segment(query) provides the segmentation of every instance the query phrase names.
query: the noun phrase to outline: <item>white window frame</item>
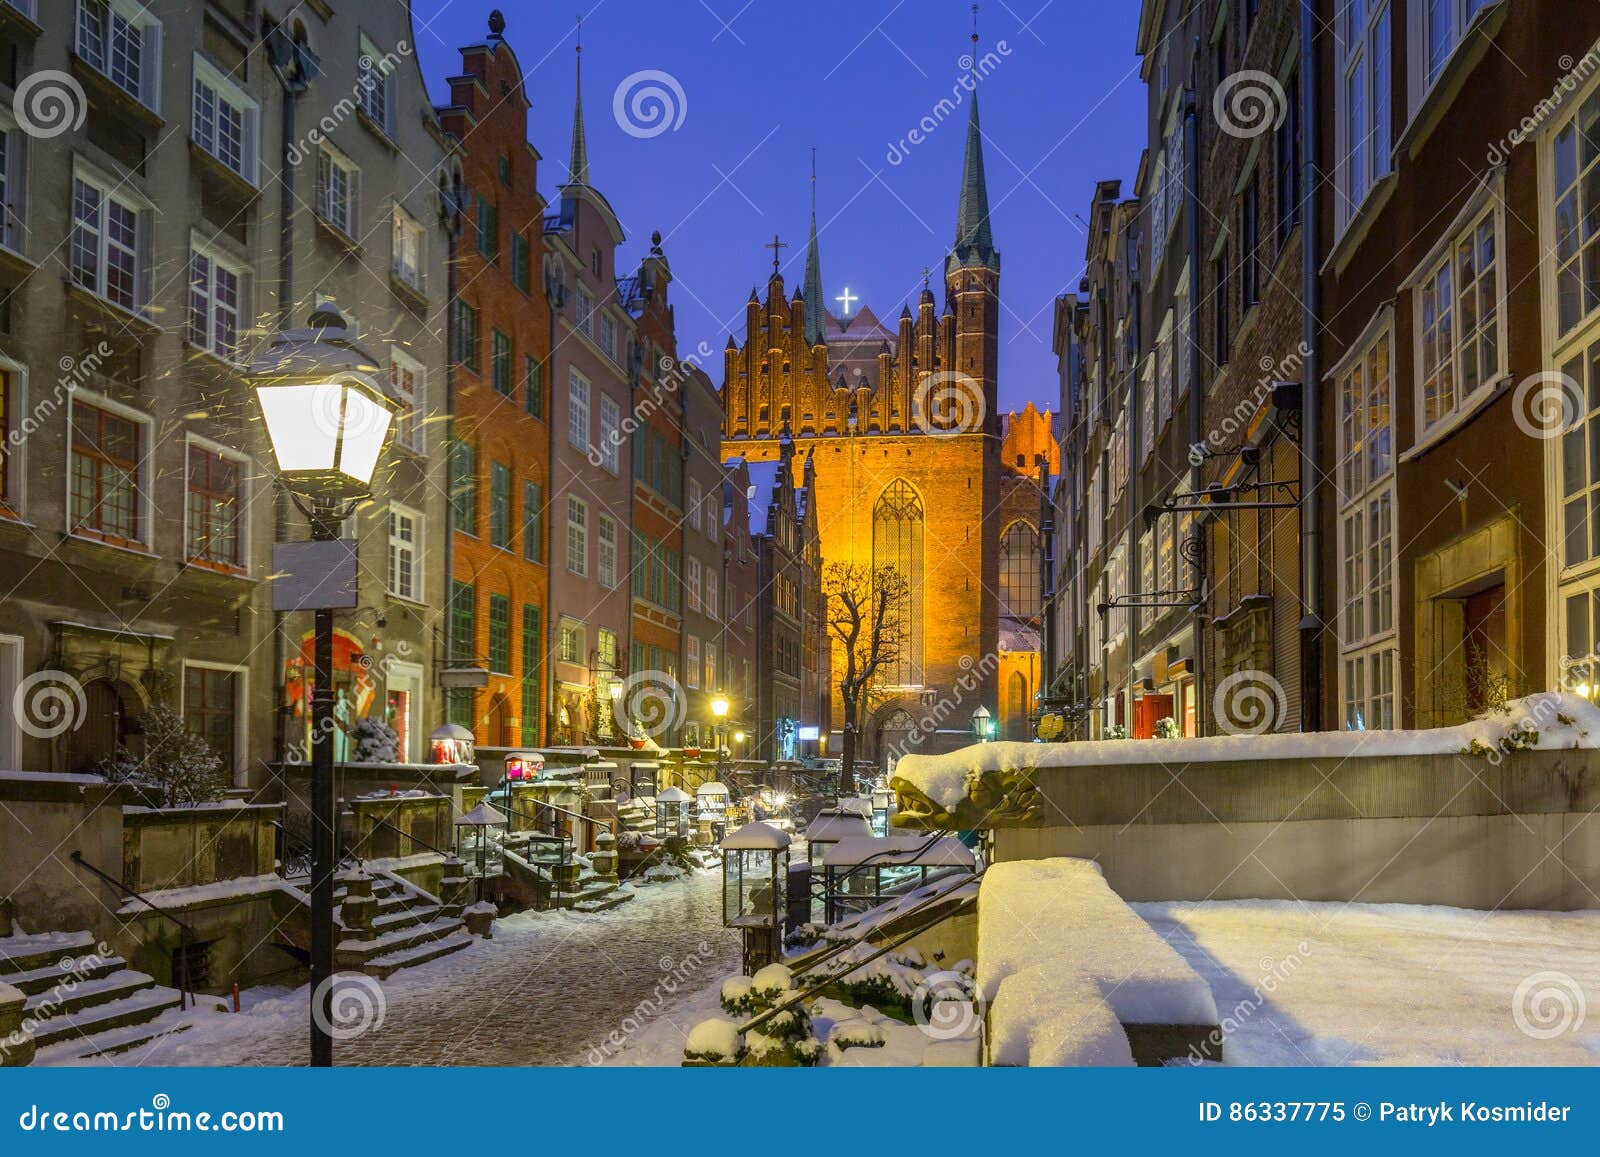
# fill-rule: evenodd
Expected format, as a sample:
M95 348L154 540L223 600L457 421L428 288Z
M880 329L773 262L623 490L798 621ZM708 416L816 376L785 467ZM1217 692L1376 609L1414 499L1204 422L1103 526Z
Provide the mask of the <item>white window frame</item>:
M570 446L586 452L590 447L590 417L592 386L588 378L575 367L569 367L568 409L567 416L567 437Z
M1496 0L1437 0L1441 8L1447 9L1449 26L1445 34L1449 39L1434 64L1431 21L1433 3L1428 0L1412 0L1407 6L1409 14L1408 29L1409 58L1407 64L1408 89L1411 94L1410 107L1413 114L1448 68L1451 60L1465 39L1465 35L1479 11L1491 5Z
M1393 307L1386 306L1375 314L1358 341L1329 371L1338 407L1336 489L1339 501L1336 528L1338 674L1341 720L1351 730L1358 711L1364 728L1375 717L1374 707L1387 698L1387 717L1378 721L1401 725L1396 685L1399 656L1399 566L1397 556L1398 517L1395 438L1396 372L1395 320ZM1368 414L1376 387L1370 376L1370 357L1381 349L1387 354L1387 451L1379 468L1374 469ZM1387 502L1388 559L1375 558L1371 526L1374 512ZM1346 387L1360 372L1361 395L1352 406ZM1387 597L1376 587L1375 572L1386 566L1388 574ZM1372 676L1387 664L1386 686L1378 688ZM1352 632L1351 611L1359 605L1361 632Z
M399 503L390 503L386 520L386 560L385 589L389 596L410 602L422 604L426 603L425 578L426 574L425 557L426 545L425 516L422 512ZM396 580L396 551L409 550L411 556L410 573L412 591L408 594L403 592ZM397 518L410 520L412 524L412 541L408 548L395 534L395 522Z
M328 226L354 242L360 235L362 174L359 166L341 151L324 140L319 150L315 206L316 215ZM347 211L342 221L335 213L331 198L331 178L335 171L341 174L346 184L345 202Z
M600 437L598 447L601 467L614 475L620 474L621 460L620 456L622 415L620 404L608 393L602 391L599 400Z
M1473 414L1491 396L1508 374L1507 282L1503 178L1487 181L1445 232L1442 240L1404 283L1412 305L1414 406L1415 438L1409 456L1443 438ZM1455 264L1458 245L1464 240L1475 235L1485 221L1491 221L1495 252L1494 337L1496 360L1469 395L1461 392L1460 360L1462 352L1459 271ZM1454 398L1452 405L1428 422L1424 369L1424 295L1447 263L1451 266L1451 352ZM1485 273L1475 258L1475 284ZM1480 328L1474 332L1482 335L1480 307Z
M190 246L189 323L185 332L185 340L191 347L200 349L231 364L239 364L242 358L246 333L253 325L253 275L248 265L214 245L198 237L192 237ZM216 315L223 307L217 296L217 268L230 273L237 281L237 303L234 308L234 343L231 349L219 348L216 339ZM195 298L198 293L195 266L196 257L208 262L207 284L203 293L205 301L205 321L202 340L195 341Z
M688 525L698 533L701 529L702 520L701 507L704 496L702 487L697 479L686 479L686 517Z
M80 159L75 157L72 178L71 203L69 207L70 238L69 273L74 285L98 297L116 309L141 317L149 310L151 233L155 206L123 181L117 181ZM107 224L108 210L113 202L134 216L135 237L133 248L133 303L129 305L108 296L108 266L113 246L120 250L125 248L110 238ZM97 209L98 223L94 230L95 267L93 285L76 279L76 253L80 226L77 217L77 187L81 183L99 196Z
M583 621L564 616L560 620L558 629L556 658L558 662L582 667L587 665L587 626ZM576 639L576 658L567 658L567 642L569 637Z
M618 327L616 319L608 310L602 310L600 314L600 323L598 331L598 341L603 352L614 362L620 362L618 351Z
M698 689L700 685L701 663L701 639L691 634L686 636L686 653L684 677L685 685L690 689Z
M568 493L566 507L566 565L569 572L581 577L586 577L589 571L588 556L588 504L574 495Z
M244 88L196 52L193 58L190 137L195 144L215 160L253 186L259 184L260 106ZM212 131L213 140L209 143L201 138L200 100L202 88L209 91L220 112L225 104L240 120L239 165L235 165L222 155L218 147L220 136L220 119L214 123Z
M618 581L618 528L616 520L608 514L601 513L596 519L596 572L598 584L605 589L615 589Z
M234 744L235 766L229 770L235 786L243 786L250 763L248 747L249 735L249 669L246 665L200 660L184 659L181 664L178 690L180 719L186 717L186 673L189 668L226 673L234 676Z
M0 635L0 703L7 704L8 710L0 714L0 769L20 770L22 738L17 712L10 709L23 674L24 640L20 635Z
M187 561L192 561L189 551L190 536L188 491L190 474L189 453L195 448L235 463L239 467L237 500L238 506L237 531L239 561L236 565L246 574L251 573L251 490L253 463L249 456L235 449L193 433L186 433L184 449L184 493L181 556Z
M26 256L29 184L30 135L23 131L8 111L0 107L0 137L4 140L5 154L0 170L0 214L0 246L20 256Z
M1380 180L1391 172L1392 123L1394 98L1392 88L1393 0L1367 0L1366 20L1360 29L1348 28L1349 0L1341 0L1335 23L1335 84L1333 102L1336 123L1335 190L1337 233L1342 235ZM1363 94L1360 152L1351 137L1349 90L1357 70L1361 70ZM1363 161L1358 182L1351 162L1359 157Z
M394 370L397 368L410 376L413 386L409 411L409 420L403 403L395 422L395 443L401 447L417 454L427 454L427 401L428 389L426 369L423 363L398 346L391 346L389 351L391 387L397 398L405 398L405 392L394 382Z
M701 562L699 558L691 554L684 558L684 574L685 604L688 611L700 613L702 609L701 586Z
M401 205L396 203L393 208L392 253L391 270L398 281L420 292L424 291L424 271L427 252L427 233L421 223ZM414 254L408 255L408 249L414 249Z
M395 86L391 83L395 69L389 62L388 54L377 47L367 36L363 35L360 40L359 55L357 63L357 108L387 135L392 133L394 120ZM381 107L373 108L372 98L375 94L381 101ZM376 82L368 85L368 76L377 77Z
M115 80L112 68L112 28L102 28L102 59L97 62L83 38L86 17L84 0L76 0L73 25L73 53L102 75L120 90L126 92L152 111L159 112L161 104L161 52L163 31L161 22L151 10L152 5L134 0L103 0L109 20L119 19L140 32L141 39L139 69L140 73L137 91Z
M719 602L719 580L715 569L710 566L706 566L703 571L704 593L701 602L703 614L714 621L721 621Z
M138 505L141 537L132 541L144 549L140 553L153 552L155 512L151 481L154 420L152 416L122 404L102 395L78 389L69 394L67 411L65 468L63 486L65 530L70 537L115 549L129 549L107 541L92 530L81 532L74 525L72 490L72 436L75 408L80 403L109 413L134 423L141 430L134 484Z
M594 328L593 321L595 309L595 300L586 287L581 282L576 286L574 310L577 329L587 337L594 341Z

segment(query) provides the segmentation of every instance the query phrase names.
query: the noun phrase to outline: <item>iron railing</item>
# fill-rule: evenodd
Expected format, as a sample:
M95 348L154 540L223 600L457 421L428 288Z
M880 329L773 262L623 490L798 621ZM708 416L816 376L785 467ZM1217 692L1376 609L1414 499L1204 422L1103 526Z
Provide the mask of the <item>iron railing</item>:
M124 896L138 900L149 910L173 923L179 928L180 948L177 958L175 982L180 994L180 1010L187 1010L193 1000L193 990L188 973L190 949L195 942L194 929L183 920L156 905L141 893L87 861L79 849L71 853L71 860L115 888Z

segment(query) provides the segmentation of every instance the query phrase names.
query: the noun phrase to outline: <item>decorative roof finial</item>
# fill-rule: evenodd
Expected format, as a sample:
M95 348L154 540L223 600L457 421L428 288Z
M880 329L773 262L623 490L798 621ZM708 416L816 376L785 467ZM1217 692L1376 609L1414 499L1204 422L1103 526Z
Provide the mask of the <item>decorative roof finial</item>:
M502 41L506 22L502 12L498 9L493 9L489 15L488 24L490 39Z
M577 63L575 109L568 179L573 185L589 185L589 162L583 113L581 71L582 55L582 15L578 14L575 52Z

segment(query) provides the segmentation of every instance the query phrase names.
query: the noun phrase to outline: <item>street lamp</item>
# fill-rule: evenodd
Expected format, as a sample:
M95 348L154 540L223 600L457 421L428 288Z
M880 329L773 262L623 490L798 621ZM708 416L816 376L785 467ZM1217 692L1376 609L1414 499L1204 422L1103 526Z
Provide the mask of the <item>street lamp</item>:
M311 1064L322 1068L332 1064L333 901L336 831L333 776L333 609L356 607L357 567L353 544L340 543L340 525L371 492L371 482L393 426L395 408L383 389L379 362L351 338L343 315L329 302L314 308L306 327L280 331L246 372L255 390L281 483L311 525L311 543L279 543L274 556L274 610L314 612L311 797L312 853L310 965L311 1011Z
M988 742L994 735L994 722L990 712L981 703L972 714L971 719L973 733L978 742Z

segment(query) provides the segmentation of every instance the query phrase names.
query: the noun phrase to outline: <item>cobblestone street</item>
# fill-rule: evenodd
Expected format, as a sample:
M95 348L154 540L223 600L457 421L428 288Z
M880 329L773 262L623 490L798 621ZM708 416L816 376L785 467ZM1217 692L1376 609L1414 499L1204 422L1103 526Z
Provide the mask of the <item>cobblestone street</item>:
M712 870L681 881L644 887L633 902L603 914L526 913L497 922L493 939L397 974L382 983L382 1023L357 1038L335 1044L336 1063L343 1065L503 1065L584 1064L600 1060L603 1042L631 1036L637 1029L673 1018L675 1008L739 968L738 939L720 923L720 871ZM107 1060L116 1065L296 1065L308 1063L305 987L246 1004L244 1014L197 1014L192 1028L141 1050ZM676 1027L685 1035L693 1026L691 1017Z

